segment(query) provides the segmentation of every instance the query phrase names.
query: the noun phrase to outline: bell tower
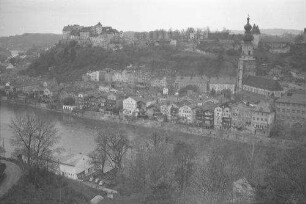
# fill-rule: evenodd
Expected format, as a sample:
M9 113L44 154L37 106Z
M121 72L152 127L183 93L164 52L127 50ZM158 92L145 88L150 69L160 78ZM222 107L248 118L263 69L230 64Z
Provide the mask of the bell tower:
M249 15L247 19L247 24L244 26L245 32L243 39L242 50L241 56L240 56L238 64L237 81L237 90L240 91L242 90L242 84L244 79L248 76L255 76L256 74L256 67L254 55L254 51L253 42L252 42L254 38L251 32L252 27L249 22L250 20Z

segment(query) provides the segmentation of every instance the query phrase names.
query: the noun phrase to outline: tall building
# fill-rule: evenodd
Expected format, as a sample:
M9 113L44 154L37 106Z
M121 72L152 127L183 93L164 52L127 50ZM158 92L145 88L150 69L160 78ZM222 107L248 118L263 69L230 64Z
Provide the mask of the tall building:
M254 46L253 42L254 38L252 33L260 34L258 26L254 25L253 29L249 22L250 18L248 16L247 20L247 24L244 26L245 32L243 39L242 50L241 56L239 59L237 77L237 82L236 87L238 92L243 91L250 92L268 97L280 97L283 93L283 89L278 81L274 80L261 76L256 76L256 62L254 56Z
M252 28L252 27L249 22L250 18L248 16L247 20L247 24L244 26L245 32L243 39L242 50L241 56L239 59L238 67L237 86L238 91L242 91L243 85L242 87L243 79L247 77L248 76L255 76L256 68L254 54L253 40L254 38L251 32Z

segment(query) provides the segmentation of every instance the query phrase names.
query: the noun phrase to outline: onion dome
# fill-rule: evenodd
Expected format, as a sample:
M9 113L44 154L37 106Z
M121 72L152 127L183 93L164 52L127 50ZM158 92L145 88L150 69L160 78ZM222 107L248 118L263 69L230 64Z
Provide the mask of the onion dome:
M245 31L251 31L252 27L249 22L250 19L248 15L247 22L247 23L244 27Z
M249 22L250 19L248 15L247 22L248 23L244 26L245 32L245 34L243 38L244 42L251 42L254 38L251 32L252 27Z

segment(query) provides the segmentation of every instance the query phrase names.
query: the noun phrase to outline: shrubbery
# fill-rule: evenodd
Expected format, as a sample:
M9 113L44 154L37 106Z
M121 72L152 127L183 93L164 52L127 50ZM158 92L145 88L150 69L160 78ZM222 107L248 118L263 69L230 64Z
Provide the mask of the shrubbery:
M5 173L4 172L6 168L6 165L4 163L0 163L0 185L5 176Z
M17 185L13 186L9 191L0 201L0 203L33 203L31 204L40 203L48 204L51 203L87 203L93 197L84 194L83 192L78 192L70 185L68 180L62 176L56 175L44 169L31 168L19 181Z

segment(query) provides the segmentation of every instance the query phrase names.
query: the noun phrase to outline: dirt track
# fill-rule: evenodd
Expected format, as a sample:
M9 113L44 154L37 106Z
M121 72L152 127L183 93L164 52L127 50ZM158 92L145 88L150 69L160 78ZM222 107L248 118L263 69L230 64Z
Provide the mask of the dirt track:
M5 161L6 160L1 160L1 162L6 164L6 167L5 172L6 176L0 186L0 198L14 185L17 183L22 174L22 171L19 166L11 162Z

